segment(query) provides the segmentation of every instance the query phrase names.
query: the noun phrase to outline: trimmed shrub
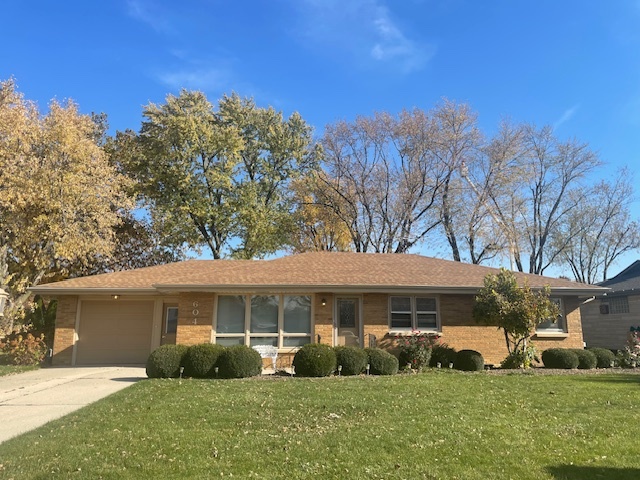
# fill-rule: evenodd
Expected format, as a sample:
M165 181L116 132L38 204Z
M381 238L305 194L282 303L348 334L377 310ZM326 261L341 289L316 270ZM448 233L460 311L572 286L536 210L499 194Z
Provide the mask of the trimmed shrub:
M189 347L182 345L170 345L163 345L154 350L149 356L146 365L146 373L149 378L177 378L180 374L180 367L184 365L184 359Z
M340 374L345 376L354 375L359 375L365 371L368 360L368 356L364 349L350 346L339 346L334 348L336 359L337 369L341 364L342 368Z
M368 356L368 362L370 366L370 373L374 375L393 375L397 373L399 365L398 358L386 351L378 348L368 348L364 350Z
M545 368L568 369L573 369L578 367L579 363L579 359L576 353L569 349L553 348L544 351L542 354L542 360Z
M436 367L439 362L443 368L444 367L447 368L449 364L455 362L457 352L455 348L451 347L445 343L444 343L433 346L429 363L429 367Z
M296 375L304 377L322 377L331 375L335 371L337 364L335 351L332 347L322 344L306 344L297 351L294 357L293 364Z
M479 352L472 350L462 350L457 353L456 358L454 362L454 368L464 371L482 371L484 368L484 360L482 356Z
M609 368L616 365L616 357L614 353L610 350L605 348L594 347L589 349L596 357L597 363L597 368Z
M578 369L592 369L596 368L597 363L597 359L594 353L588 350L580 349L573 349L577 356L579 361L578 365Z
M215 375L215 367L219 357L224 350L224 347L215 344L206 343L202 344L190 346L185 356L184 363L184 375L195 378L213 378Z
M221 378L246 378L260 375L262 371L262 359L259 353L250 347L245 345L236 345L224 348L218 358L217 365L219 368L219 374Z

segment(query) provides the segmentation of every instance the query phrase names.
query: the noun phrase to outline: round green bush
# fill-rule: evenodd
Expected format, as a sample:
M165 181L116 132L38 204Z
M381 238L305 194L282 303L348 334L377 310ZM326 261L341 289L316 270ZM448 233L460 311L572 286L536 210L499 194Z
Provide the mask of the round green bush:
M185 357L189 347L184 345L177 345L170 344L163 345L154 350L148 357L146 365L146 373L149 378L175 378L180 376L180 367L184 365Z
M373 375L393 375L398 372L399 362L397 357L387 351L377 348L368 348L364 350L368 356L368 362L370 366L370 373Z
M578 358L579 363L578 364L578 369L592 369L596 368L597 362L597 358L594 353L588 350L580 349L573 349Z
M442 367L448 367L449 363L455 362L456 355L457 353L455 348L451 347L445 343L441 343L443 344L436 345L432 348L431 355L429 362L429 367L437 367L437 364L440 363Z
M205 344L194 345L188 348L185 358L185 365L184 375L195 378L213 378L215 375L215 367L219 357L224 350L224 347L216 344L204 343Z
M578 367L579 363L579 359L576 353L569 349L553 348L544 351L542 354L542 360L545 368L564 369L574 369Z
M261 356L256 350L244 345L236 345L224 348L218 358L217 365L219 369L219 376L222 378L246 378L260 375L262 371L262 360Z
M307 344L300 348L296 353L294 357L293 364L296 375L304 377L321 377L331 375L335 370L337 365L335 352L333 348L327 345L321 344Z
M454 368L464 371L482 371L484 368L484 360L482 356L479 352L472 350L462 350L457 353L456 358L454 362Z
M365 371L368 360L368 356L364 349L351 346L339 346L334 348L336 359L337 368L342 365L341 375L349 376L352 375L359 375Z
M604 348L594 347L589 349L596 357L597 361L596 368L609 368L615 365L616 361L615 354L611 350Z

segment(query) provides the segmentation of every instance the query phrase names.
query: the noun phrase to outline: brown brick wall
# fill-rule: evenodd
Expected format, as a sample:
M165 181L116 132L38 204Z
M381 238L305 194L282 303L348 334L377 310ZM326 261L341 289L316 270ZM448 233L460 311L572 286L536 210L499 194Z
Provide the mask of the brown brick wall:
M389 319L388 294L365 294L363 297L363 311L364 333L365 334L364 343L365 348L369 346L369 335L375 336L377 347L392 350L394 349L394 339L388 335L389 329Z
M178 305L178 323L176 335L176 344L192 345L211 342L212 324L213 320L214 294L208 293L184 293L180 295Z
M333 294L327 293L320 293L315 295L314 305L315 303L314 319L314 335L311 342L318 342L318 335L320 335L320 343L333 346L333 308L334 298ZM322 299L326 300L326 305L322 306Z
M474 300L472 295L441 295L440 300L440 308L442 336L441 341L458 350L471 349L479 351L483 356L487 364L498 364L507 354L503 332L495 327L479 325L473 320L472 313Z
M584 347L583 332L580 308L581 302L578 298L564 298L563 302L566 318L566 329L568 336L564 337L556 337L534 336L533 341L538 351L541 352L550 348L576 348L581 349Z
M55 323L56 327L53 350L53 359L52 361L54 366L70 366L72 363L72 355L75 336L75 327L78 303L78 296L59 296L58 301L56 319Z
M442 341L457 349L473 349L481 352L487 363L498 364L506 357L507 353L503 332L495 327L479 325L472 319L473 295L441 295L439 301ZM364 346L368 346L368 334L375 335L378 347L396 351L396 339L388 334L388 294L364 294L362 303L363 315ZM582 334L580 318L579 301L576 297L564 300L567 323L568 336L551 338L534 338L534 343L539 351L552 347L573 348L582 348ZM316 324L316 333L322 334L322 343L332 344L328 340L332 334L333 297L329 294L317 295L315 318ZM321 298L327 299L327 305L323 308L320 302Z

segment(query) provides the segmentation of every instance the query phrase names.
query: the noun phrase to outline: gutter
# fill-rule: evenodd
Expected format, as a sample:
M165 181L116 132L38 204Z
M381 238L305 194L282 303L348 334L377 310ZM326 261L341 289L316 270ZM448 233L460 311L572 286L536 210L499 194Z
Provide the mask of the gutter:
M54 296L63 295L145 295L174 294L184 292L221 293L338 293L342 294L385 293L420 294L430 293L447 294L475 294L483 287L475 286L436 286L430 285L398 286L343 285L327 284L317 285L249 284L222 285L202 284L156 284L149 287L85 287L75 288L71 287L61 288L51 284L41 286L29 287L27 290L35 294ZM585 298L607 294L612 289L600 287L586 288L552 287L551 292L556 295L571 295Z
M78 288L68 287L64 288L58 287L54 287L55 284L49 284L53 286L39 286L27 288L27 291L35 294L52 296L63 295L78 295L105 294L112 295L116 294L121 295L156 295L160 293L156 288L150 287L142 288L138 287L134 288L122 287L98 287L94 288L88 287Z

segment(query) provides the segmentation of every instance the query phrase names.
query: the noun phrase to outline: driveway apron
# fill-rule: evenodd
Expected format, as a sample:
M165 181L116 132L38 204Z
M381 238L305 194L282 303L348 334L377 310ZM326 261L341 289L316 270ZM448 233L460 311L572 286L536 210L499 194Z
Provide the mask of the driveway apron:
M114 366L108 367L48 368L0 377L0 443L45 424L129 386L141 379L146 378L145 369L141 367Z

